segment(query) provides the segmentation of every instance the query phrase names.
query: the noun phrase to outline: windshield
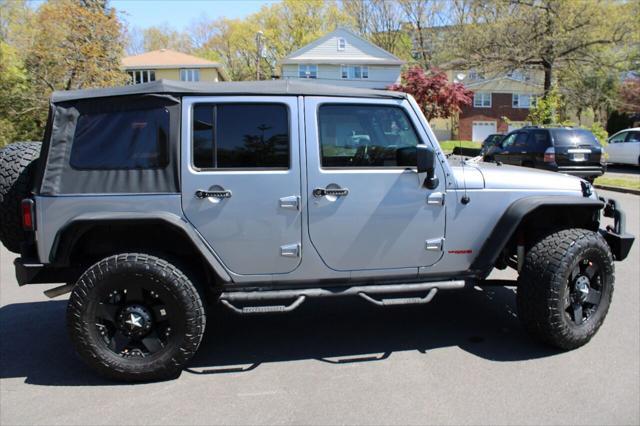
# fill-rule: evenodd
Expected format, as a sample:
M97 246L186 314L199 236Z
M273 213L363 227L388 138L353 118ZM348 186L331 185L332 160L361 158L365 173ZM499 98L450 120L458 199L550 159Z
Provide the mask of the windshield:
M594 134L585 129L551 129L555 146L572 146L589 145L598 146L600 145Z

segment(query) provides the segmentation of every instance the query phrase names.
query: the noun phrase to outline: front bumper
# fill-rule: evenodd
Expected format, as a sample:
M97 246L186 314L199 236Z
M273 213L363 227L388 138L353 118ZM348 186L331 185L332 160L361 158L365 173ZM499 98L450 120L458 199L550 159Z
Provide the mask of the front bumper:
M626 232L626 218L624 212L618 207L616 202L612 199L605 200L603 197L600 198L605 204L603 215L614 219L614 227L608 226L604 229L600 229L600 233L604 237L611 249L615 261L622 261L627 257L635 239L634 236Z

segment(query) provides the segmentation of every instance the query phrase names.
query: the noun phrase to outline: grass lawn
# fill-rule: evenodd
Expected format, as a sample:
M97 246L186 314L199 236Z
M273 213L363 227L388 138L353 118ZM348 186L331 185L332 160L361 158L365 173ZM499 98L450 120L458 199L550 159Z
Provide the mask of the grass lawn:
M475 148L480 149L482 144L478 142L466 141L446 140L448 141L443 141L439 142L442 149L447 154L452 152L455 147L460 146L464 148Z
M606 176L599 177L595 180L595 184L598 184L608 186L625 188L630 189L640 190L640 177L635 178L610 177L605 175Z

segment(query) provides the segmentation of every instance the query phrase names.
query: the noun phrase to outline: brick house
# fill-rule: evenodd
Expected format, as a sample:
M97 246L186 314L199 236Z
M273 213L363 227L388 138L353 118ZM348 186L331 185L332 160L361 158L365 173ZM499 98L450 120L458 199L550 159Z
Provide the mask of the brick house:
M451 81L461 82L469 89L474 92L473 104L463 108L459 116L454 119L442 119L432 120L431 124L436 134L440 140L451 139L455 133L454 128L457 123L457 139L464 140L482 141L489 135L495 133L505 133L528 124L526 120L531 107L535 105L536 99L543 93L542 80L543 76L541 71L528 70L524 71L518 70L506 73L495 73L490 76L475 70L465 70L457 69L453 66L444 65L443 68Z

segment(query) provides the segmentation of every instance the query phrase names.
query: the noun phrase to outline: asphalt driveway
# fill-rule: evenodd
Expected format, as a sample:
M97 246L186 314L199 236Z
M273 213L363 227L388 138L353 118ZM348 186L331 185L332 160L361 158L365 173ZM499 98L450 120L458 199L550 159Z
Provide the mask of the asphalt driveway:
M360 300L312 301L289 315L244 318L222 311L209 316L205 340L190 367L175 381L139 385L123 385L98 379L73 353L64 325L66 299L47 300L41 291L52 286L30 286L18 288L13 275L13 254L0 250L0 424L354 424L640 424L640 252L637 240L627 261L616 264L616 287L612 308L599 334L586 347L564 353L539 345L526 336L516 317L514 287L500 287L439 294L430 305L383 310ZM640 196L601 192L619 200L627 213L628 231L640 235ZM499 272L494 278L515 279L514 272Z

